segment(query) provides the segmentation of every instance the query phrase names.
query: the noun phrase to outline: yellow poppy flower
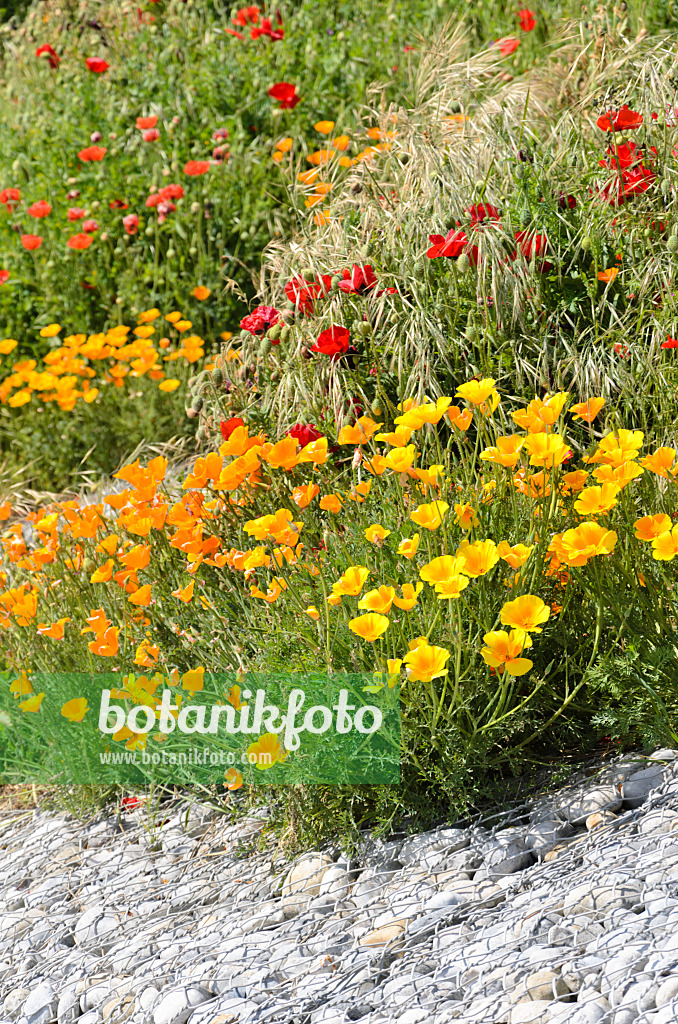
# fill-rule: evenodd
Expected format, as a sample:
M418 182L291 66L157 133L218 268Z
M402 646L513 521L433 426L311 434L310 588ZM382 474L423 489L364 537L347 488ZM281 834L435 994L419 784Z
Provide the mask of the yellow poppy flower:
M671 531L673 524L670 516L664 513L657 513L657 514L639 518L634 522L635 538L645 541L651 542L666 533Z
M409 518L417 525L429 530L433 531L439 528L442 522L442 518L449 509L449 505L443 501L438 501L430 504L423 504L411 513Z
M358 604L359 609L386 615L390 611L391 605L394 601L395 591L394 587L382 586L377 589L372 590L366 593L360 600Z
M450 652L443 648L429 644L427 638L420 638L416 645L402 659L407 668L408 680L428 682L448 674L448 670L445 666L450 656Z
M375 613L369 613L362 616L354 618L348 623L349 629L361 638L370 642L374 642L386 632L390 624L388 618L383 615Z
M423 583L417 583L416 586L409 583L405 583L401 586L403 598L393 597L393 603L400 609L408 611L412 609L417 603L419 595L423 589Z
M511 630L511 632L499 631L488 632L483 638L486 646L481 649L481 654L485 662L500 674L506 671L509 675L520 676L528 672L533 666L533 662L528 659L518 657L525 646L531 646L531 642L528 636L520 631Z

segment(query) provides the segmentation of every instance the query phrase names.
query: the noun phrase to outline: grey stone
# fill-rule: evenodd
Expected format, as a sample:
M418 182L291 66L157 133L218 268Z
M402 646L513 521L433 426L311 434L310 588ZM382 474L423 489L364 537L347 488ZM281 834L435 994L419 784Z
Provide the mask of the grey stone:
M23 986L11 990L5 997L3 1005L3 1013L8 1017L13 1017L18 1014L21 1008L30 994L30 990Z
M161 997L153 1007L152 1015L154 1024L185 1024L197 1006L212 998L207 989L197 986L178 988L162 994Z
M29 1024L44 1024L56 1020L58 998L51 982L44 981L31 991L23 1006L22 1012Z
M665 769L660 763L637 771L629 775L622 784L622 798L627 807L634 808L641 806L648 797L651 791L664 783Z
M661 983L657 991L655 999L655 1006L659 1009L673 1001L678 995L678 975L674 975Z

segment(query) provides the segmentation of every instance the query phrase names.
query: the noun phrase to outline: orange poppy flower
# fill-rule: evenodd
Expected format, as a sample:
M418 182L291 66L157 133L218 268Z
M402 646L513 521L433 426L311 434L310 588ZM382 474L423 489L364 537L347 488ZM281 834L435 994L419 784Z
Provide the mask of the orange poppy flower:
M77 250L83 250L87 248L92 244L93 240L91 236L84 233L78 233L70 237L67 242L67 247Z

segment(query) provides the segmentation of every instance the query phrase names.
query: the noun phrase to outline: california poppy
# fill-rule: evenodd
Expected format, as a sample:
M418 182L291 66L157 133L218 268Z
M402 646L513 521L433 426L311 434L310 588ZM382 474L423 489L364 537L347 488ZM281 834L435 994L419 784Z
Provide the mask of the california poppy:
M82 232L68 238L67 247L77 250L82 250L87 248L92 244L93 240L91 236Z
M39 200L28 207L27 212L29 215L35 218L42 218L47 216L51 212L52 208L48 202L44 200Z
M21 242L23 247L28 250L36 250L42 245L43 237L31 234L25 234L21 236Z
M277 100L281 109L294 109L299 102L301 98L296 91L296 85L285 82L280 82L272 86L268 91L268 95L273 99Z
M208 172L210 168L210 165L208 161L197 161L193 160L186 163L184 167L184 173L190 176L199 176Z
M36 56L41 57L46 56L51 68L56 69L60 63L60 58L50 44L44 44L36 49Z
M101 58L90 57L86 59L86 66L92 73L99 74L104 73L110 66L106 61Z
M80 151L78 154L79 159L84 162L97 162L102 160L107 152L106 148L93 145Z
M332 356L347 353L349 346L350 331L346 328L338 325L330 328L320 333L315 343L309 351Z

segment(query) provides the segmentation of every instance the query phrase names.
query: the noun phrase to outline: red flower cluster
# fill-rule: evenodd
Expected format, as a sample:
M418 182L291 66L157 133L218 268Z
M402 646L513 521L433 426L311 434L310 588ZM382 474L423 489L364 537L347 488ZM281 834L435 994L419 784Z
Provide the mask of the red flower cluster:
M271 327L280 322L281 318L280 312L273 307L261 305L255 308L252 313L243 318L240 323L240 327L255 335L262 335ZM272 342L274 345L279 343L277 340Z
M250 24L257 25L259 21L260 9L258 6L248 6L238 10L232 19L233 23L239 27L246 27Z
M159 223L164 223L168 213L176 211L176 205L173 200L183 198L185 193L183 187L177 184L169 184L147 198L146 203L146 208L157 208ZM123 219L123 223L129 220L131 225L133 222L129 218L135 215L130 215ZM134 231L127 233L135 233L138 223L138 217Z
M291 436L297 439L301 447L303 447L312 442L318 440L324 436L315 426L315 424L310 424L304 425L297 423L287 432L287 436Z
M328 294L331 286L332 275L319 275L315 281L309 282L302 277L295 276L292 280L285 285L285 293L289 302L293 303L298 311L307 314L312 314L314 310L314 299L319 296Z
M628 105L624 104L620 110L616 112L610 111L598 118L597 123L598 127L603 130L616 132L633 129L639 127L643 122L643 117L640 113L630 110Z
M52 209L51 205L46 200L39 200L27 208L27 213L31 216L37 219L43 218L49 215Z
M644 151L638 148L634 140L606 149L608 158L599 161L600 166L616 172L615 178L601 189L601 195L613 205L622 205L627 198L646 192L657 177L651 168L643 164ZM650 147L648 151L650 163L657 157L656 147Z
M348 294L363 294L374 288L377 283L377 279L374 273L371 265L358 266L354 264L351 270L345 269L342 272L342 279L339 283L338 286L341 291Z
M242 427L245 425L243 419L237 416L233 417L226 421L220 421L220 431L225 441L228 441L231 435L238 427Z
M342 326L334 326L321 332L316 341L310 350L312 352L334 356L345 354L349 348L350 333L348 329Z
M97 74L103 74L110 66L106 61L101 58L90 57L86 59L86 65L90 72Z
M56 69L60 63L60 58L50 44L44 44L36 49L36 57L46 57L51 68Z
M8 212L12 213L15 207L20 201L20 190L15 188L5 188L0 191L0 204L5 205Z
M277 100L281 109L294 109L299 102L301 98L296 91L296 85L285 82L280 82L272 86L268 91L270 97Z

